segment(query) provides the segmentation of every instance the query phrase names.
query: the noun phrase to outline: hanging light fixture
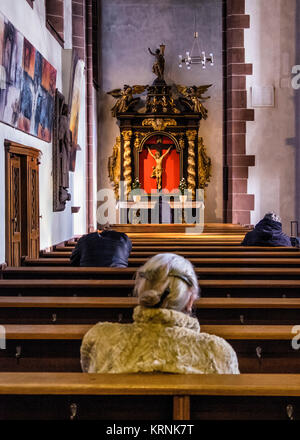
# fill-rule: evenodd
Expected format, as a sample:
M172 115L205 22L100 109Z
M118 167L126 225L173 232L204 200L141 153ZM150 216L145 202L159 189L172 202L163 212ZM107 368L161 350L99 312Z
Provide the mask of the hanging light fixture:
M190 51L186 51L186 55L184 58L182 55L178 55L179 61L179 68L182 68L184 64L188 70L190 70L192 64L202 64L202 68L206 70L206 63L210 63L211 66L215 65L214 64L214 60L213 53L211 53L207 57L205 51L201 51L199 43L198 34L196 30L196 14L195 12L194 23L195 30L194 33L194 39L192 47ZM196 47L196 54L194 54L194 51Z

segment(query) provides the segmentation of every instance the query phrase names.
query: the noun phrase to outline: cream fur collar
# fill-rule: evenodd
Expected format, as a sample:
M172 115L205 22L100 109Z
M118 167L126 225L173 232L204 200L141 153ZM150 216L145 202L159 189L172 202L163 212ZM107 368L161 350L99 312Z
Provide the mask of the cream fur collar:
M159 309L147 308L141 306L137 306L134 310L133 315L133 319L135 323L140 323L158 324L168 326L173 326L184 327L188 329L192 330L196 332L200 332L200 325L197 319L192 317L187 314L170 309L160 308Z

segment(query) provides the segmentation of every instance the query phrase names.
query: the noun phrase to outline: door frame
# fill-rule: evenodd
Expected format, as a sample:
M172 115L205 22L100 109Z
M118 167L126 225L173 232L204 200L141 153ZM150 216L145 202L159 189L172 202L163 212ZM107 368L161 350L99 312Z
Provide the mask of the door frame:
M11 221L9 214L11 213L10 200L10 189L9 191L11 177L10 172L10 162L11 158L10 155L13 154L20 156L25 156L29 157L33 160L37 160L37 164L40 165L40 159L42 152L35 148L31 147L12 141L6 139L4 140L5 154L5 259L8 264L11 260L11 247L10 243L11 231Z

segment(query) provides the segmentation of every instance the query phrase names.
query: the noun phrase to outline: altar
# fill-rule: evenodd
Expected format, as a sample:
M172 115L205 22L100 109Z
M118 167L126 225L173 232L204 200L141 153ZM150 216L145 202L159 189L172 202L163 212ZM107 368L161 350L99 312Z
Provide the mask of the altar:
M160 198L156 200L122 201L117 202L117 224L156 224L160 223L165 224L202 224L204 221L204 201L202 200L197 201L179 200L164 200Z
M207 118L207 110L202 103L209 98L202 96L210 86L194 86L168 85L164 79L164 55L165 45L160 45L160 56L153 65L153 71L157 76L152 85L124 85L123 89L116 89L108 93L118 100L111 110L112 116L116 118L120 131L113 148L113 153L108 162L109 177L113 184L118 218L120 223L163 223L168 216L163 214L162 209L169 210L169 223L198 223L204 208L204 190L209 181L211 173L211 161L207 154L203 139L201 136L200 121ZM141 194L140 200L136 203L136 197ZM121 185L126 187L122 194ZM185 197L184 207L181 196ZM135 95L144 94L143 98ZM163 63L157 67L157 62Z

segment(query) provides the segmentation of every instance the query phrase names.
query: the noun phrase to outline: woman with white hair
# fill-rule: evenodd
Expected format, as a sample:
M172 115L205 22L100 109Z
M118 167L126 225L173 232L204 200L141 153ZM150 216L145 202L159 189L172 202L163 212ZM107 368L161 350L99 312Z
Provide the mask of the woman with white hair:
M201 332L198 320L190 315L194 301L198 298L198 281L192 265L189 261L178 255L165 253L156 255L150 259L137 271L134 292L138 297L140 303L134 310L132 324L101 322L92 327L84 337L81 348L81 364L83 372L96 373L128 373L147 372L196 373L239 374L237 357L232 347L222 338Z

